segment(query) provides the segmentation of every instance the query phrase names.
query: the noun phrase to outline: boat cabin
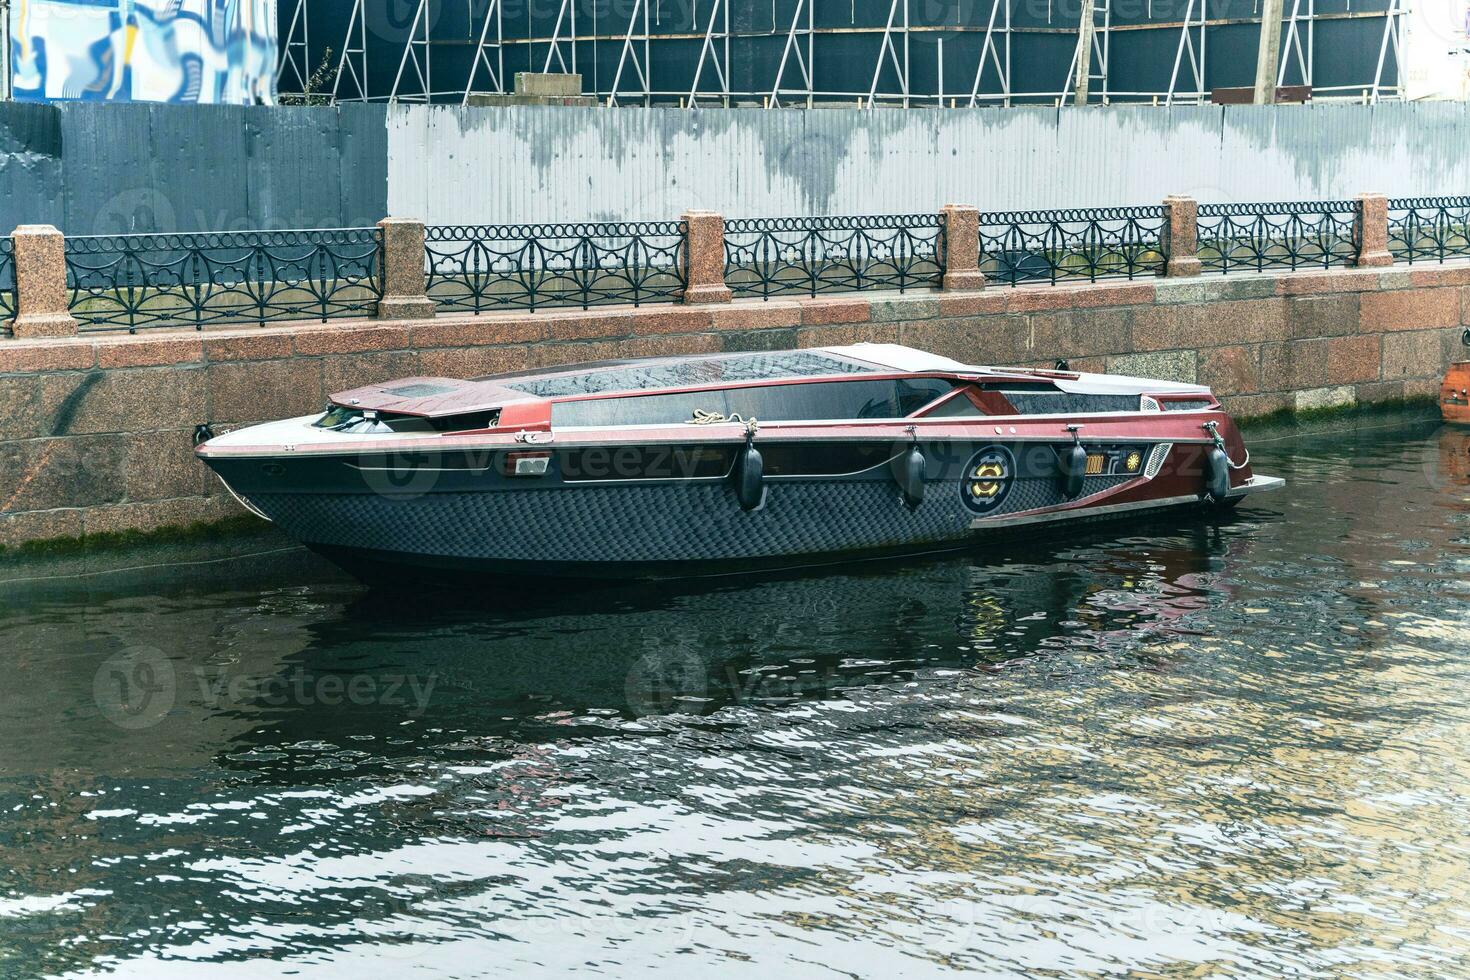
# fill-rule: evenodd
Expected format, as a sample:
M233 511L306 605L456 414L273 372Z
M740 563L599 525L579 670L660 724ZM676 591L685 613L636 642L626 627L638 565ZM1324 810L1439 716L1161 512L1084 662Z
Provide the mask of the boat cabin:
M337 394L317 427L346 432L422 432L463 433L501 429L595 429L757 420L762 423L879 421L924 418L1009 417L1213 409L1219 405L1206 387L1073 372L975 367L898 345L861 344L843 347L601 362L459 380L444 378L411 378Z

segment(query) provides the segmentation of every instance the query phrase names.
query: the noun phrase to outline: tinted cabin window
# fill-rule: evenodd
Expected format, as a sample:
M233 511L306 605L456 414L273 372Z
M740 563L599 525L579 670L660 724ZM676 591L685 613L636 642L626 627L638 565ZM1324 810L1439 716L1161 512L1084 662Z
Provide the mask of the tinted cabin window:
M1022 415L1039 414L1071 414L1138 411L1140 406L1139 395L1094 394L1002 388L998 389Z
M769 421L900 418L911 414L951 390L951 382L940 379L919 378L891 380L857 380L635 396L555 403L552 409L552 423L558 426L602 426L676 424L692 419L696 411L733 415Z

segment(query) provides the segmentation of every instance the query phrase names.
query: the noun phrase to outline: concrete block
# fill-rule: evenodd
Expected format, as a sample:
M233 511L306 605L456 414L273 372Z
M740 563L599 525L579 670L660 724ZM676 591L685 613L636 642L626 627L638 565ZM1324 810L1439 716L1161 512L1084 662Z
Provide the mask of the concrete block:
M726 352L769 351L787 350L798 346L798 331L794 328L783 328L742 331L731 331L720 334L721 349Z
M1190 350L1179 350L1119 355L1107 358L1108 373L1137 377L1193 383L1197 381L1197 353Z
M802 325L817 325L859 323L867 322L870 318L870 304L868 300L857 298L819 298L800 300Z
M516 72L514 78L514 94L529 96L564 97L581 96L584 77L579 73L521 72Z
M1199 352L1197 378L1198 382L1209 386L1217 396L1258 393L1261 389L1260 346L1248 345L1208 349Z
M468 378L524 370L531 366L528 347L521 346L477 347L437 348L418 352L418 372L426 377Z
M163 337L135 336L113 339L97 346L98 367L105 368L152 366L202 362L204 358L204 347L202 337L197 333L185 336Z
M1409 378L1439 377L1447 366L1442 342L1439 332L1431 330L1384 334L1382 341L1382 380Z
M39 439L0 443L0 512L50 509L60 507L86 507L123 499L125 488L125 435L110 434Z
M322 383L320 362L315 359L295 359L283 361L247 361L212 364L207 369L210 399L209 422L256 422L305 415L320 411L327 400Z
M1334 408L1350 407L1356 403L1356 387L1351 385L1329 387L1301 390L1294 393L1292 397L1292 406L1297 412Z
M1453 286L1421 289L1408 289L1363 294L1360 298L1362 330L1367 331L1384 331L1421 330L1459 325L1461 318L1459 290Z
M410 328L406 326L375 326L355 325L351 327L318 327L301 331L294 338L295 352L302 355L315 355L403 349L410 344Z
M21 373L91 369L96 363L96 347L88 339L74 340L16 341L0 342L0 373Z
M1012 365L1028 360L1030 356L1029 344L1030 330L1026 317L1010 315L948 318L903 324L899 342L970 364L993 365Z
M936 318L939 314L939 301L934 298L910 297L901 297L890 299L873 299L870 304L870 319L875 322L909 321Z
M1350 293L1335 295L1290 297L1285 300L1285 316L1292 339L1301 339L1324 336L1339 336L1358 332L1361 320L1360 298L1363 294Z
M1053 359L1126 353L1133 349L1132 336L1133 312L1128 310L1103 308L1094 310L1034 314L1029 317L1031 336L1029 351L1031 358Z
M1261 352L1262 391L1293 391L1298 389L1329 386L1332 381L1328 369L1328 349L1326 339L1317 338L1264 345Z
M133 433L126 437L125 489L128 500L151 500L194 495L204 492L206 478L210 478L209 471L193 454L193 428Z
M1376 381L1380 375L1381 365L1380 334L1363 335L1327 338L1327 377L1332 382L1340 384Z
M347 390L365 385L420 375L418 354L414 352L400 350L338 355L323 357L321 363L323 392L328 393Z
M256 360L280 359L292 356L294 350L292 334L288 332L254 332L232 336L217 336L205 335L204 340L204 352L207 361Z
M50 225L20 225L12 234L16 315L11 325L11 334L17 338L57 337L74 336L77 332L77 322L69 313L69 293L66 282L65 249L62 233Z
M856 344L854 343L898 343L900 327L894 323L854 323L804 327L798 329L798 345L804 348Z

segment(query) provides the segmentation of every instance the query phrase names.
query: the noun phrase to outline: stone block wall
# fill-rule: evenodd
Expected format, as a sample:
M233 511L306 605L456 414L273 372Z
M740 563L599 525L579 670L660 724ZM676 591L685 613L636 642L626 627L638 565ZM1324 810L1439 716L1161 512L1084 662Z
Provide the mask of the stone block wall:
M1061 358L1077 369L1195 381L1212 386L1237 417L1432 397L1470 319L1470 263L1419 269L1360 269L1081 285L836 296L709 304L297 324L275 326L0 340L0 541L2 545L194 524L233 516L239 508L191 453L193 429L201 421L229 427L318 411L332 391L407 375L460 377L610 358L805 347L869 341L903 343L972 363L1050 367Z

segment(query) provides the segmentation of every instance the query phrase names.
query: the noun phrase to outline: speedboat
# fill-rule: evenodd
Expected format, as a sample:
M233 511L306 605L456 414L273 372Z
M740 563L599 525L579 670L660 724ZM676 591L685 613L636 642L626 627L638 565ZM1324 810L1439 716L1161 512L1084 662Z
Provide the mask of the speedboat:
M1167 508L1232 507L1248 494L1282 487L1282 480L1253 473L1241 435L1208 387L1074 371L979 367L894 344L859 344L811 349L610 361L475 378L411 377L334 394L322 413L215 434L205 425L196 452L244 506L310 548L371 580L423 571L608 578L708 575L962 549L984 535L1092 519L1130 517Z

